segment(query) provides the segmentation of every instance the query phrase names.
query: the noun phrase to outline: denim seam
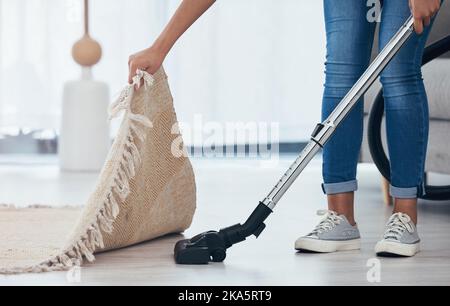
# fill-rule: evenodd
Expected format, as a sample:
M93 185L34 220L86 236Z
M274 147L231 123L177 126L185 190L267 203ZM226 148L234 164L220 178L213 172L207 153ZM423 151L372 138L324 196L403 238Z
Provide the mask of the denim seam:
M420 157L419 155L420 164L418 165L419 169L419 174L417 188L417 196L419 196L419 191L424 195L424 191L420 186L423 180L425 160L425 146L426 146L425 142L425 138L426 120L425 116L424 103L428 103L427 99L427 95L425 90L424 96L426 101L423 101L423 103L420 103L420 109L422 117L422 127L420 130L420 145L421 143L420 152ZM420 43L416 45L415 55L416 65L420 66L419 67L420 75L420 79L423 79L421 66L419 60L419 47ZM426 90L423 83L423 80L421 85L418 78L416 81L416 85L418 89L420 85ZM420 56L421 61L422 56Z

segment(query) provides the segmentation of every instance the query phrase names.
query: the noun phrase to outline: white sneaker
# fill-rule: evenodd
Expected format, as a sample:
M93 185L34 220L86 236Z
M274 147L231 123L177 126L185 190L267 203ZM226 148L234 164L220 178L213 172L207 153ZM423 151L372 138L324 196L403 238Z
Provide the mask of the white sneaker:
M295 249L301 251L306 251L323 253L327 253L339 251L347 251L360 249L360 234L356 225L352 226L348 221L346 217L342 215L338 215L336 212L327 210L320 210L316 213L319 215L325 215L325 217L310 234L300 238L295 242Z
M383 239L376 244L375 251L378 256L405 256L410 257L416 255L420 250L420 239L416 227L407 214L401 213L395 213L390 218L387 224Z

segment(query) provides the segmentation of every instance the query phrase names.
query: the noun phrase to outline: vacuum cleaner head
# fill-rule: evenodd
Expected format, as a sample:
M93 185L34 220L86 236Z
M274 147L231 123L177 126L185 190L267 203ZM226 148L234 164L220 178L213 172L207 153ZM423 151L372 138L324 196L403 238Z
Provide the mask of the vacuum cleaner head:
M265 228L264 220L272 213L272 210L262 203L260 203L243 225L239 224L224 228L219 231L210 231L202 233L190 239L181 240L176 243L174 250L174 255L176 263L181 264L206 264L210 262L221 262L225 260L226 256L226 250L235 244L244 241L248 236L253 235L258 237Z
M216 231L210 231L199 234L190 239L181 240L177 242L174 249L175 261L179 264L206 264L210 262L222 262L226 257L226 245L221 234Z

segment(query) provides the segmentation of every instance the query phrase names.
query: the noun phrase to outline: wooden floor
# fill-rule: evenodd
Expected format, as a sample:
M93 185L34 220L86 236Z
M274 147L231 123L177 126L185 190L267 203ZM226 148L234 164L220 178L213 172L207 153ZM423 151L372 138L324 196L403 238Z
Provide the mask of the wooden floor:
M383 205L380 190L379 175L372 165L361 165L359 170L360 190L357 196L357 216L362 236L363 250L330 254L298 254L293 249L294 240L300 235L307 233L318 222L314 211L325 207L320 185L320 162L315 159L281 202L269 220L267 229L258 240L252 238L229 250L228 257L224 263L201 266L179 266L174 263L172 255L173 245L182 235L174 235L136 246L99 255L95 264L84 266L79 273L51 273L30 275L0 276L0 285L215 285L450 285L450 202L442 203L424 202L420 204L419 232L423 241L422 252L413 258L390 258L374 259L373 246L382 234L384 224L391 210ZM192 227L187 231L186 236L242 222L264 196L289 164L290 158L285 158L275 167L262 167L258 161L208 160L194 160L194 166L196 171L198 188L198 210ZM60 174L53 164L36 166L0 166L0 176L2 180L1 202L18 202L20 206L29 203L60 203L64 205L82 202L87 195L95 178L94 174ZM379 282L375 282L377 274L379 266Z

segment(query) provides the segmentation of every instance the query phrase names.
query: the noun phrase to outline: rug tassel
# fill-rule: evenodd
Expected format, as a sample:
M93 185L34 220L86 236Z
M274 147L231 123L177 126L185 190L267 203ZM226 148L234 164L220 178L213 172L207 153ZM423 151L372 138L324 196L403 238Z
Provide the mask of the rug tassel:
M73 263L71 259L65 254L64 254L60 256L60 260L63 265L67 267L72 267L73 265Z
M126 163L127 168L130 174L130 177L134 177L136 174L134 162L132 154L128 151L126 151L125 154L125 158L127 162Z
M140 125L137 125L132 122L130 122L130 131L134 133L142 143L143 142L145 141L145 133L143 129Z
M120 210L119 205L116 200L114 196L111 194L109 201L110 201L110 205L112 213L113 218L115 219L119 214Z
M130 151L131 155L131 160L134 168L137 168L142 162L140 153L136 145L132 143L129 146Z
M81 252L83 255L88 261L88 262L92 262L95 261L95 258L92 251L90 250L89 249L84 242L80 241L78 244L79 247Z

